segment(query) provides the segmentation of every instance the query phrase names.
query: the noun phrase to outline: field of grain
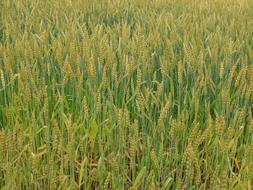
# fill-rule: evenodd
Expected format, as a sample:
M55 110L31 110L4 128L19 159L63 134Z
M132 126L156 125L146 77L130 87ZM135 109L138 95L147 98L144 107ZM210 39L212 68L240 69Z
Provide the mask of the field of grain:
M46 189L93 190L171 190L219 189L253 190L253 0L247 0L42 0L1 0L0 6L0 189L7 190Z

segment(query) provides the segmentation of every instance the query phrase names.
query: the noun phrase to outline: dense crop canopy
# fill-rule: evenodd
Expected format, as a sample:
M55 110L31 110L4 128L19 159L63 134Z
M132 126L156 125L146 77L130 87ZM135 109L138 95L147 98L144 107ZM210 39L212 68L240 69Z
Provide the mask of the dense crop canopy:
M0 172L0 189L101 189L116 190L129 189L133 190L204 189L253 189L253 0L53 0L0 0Z

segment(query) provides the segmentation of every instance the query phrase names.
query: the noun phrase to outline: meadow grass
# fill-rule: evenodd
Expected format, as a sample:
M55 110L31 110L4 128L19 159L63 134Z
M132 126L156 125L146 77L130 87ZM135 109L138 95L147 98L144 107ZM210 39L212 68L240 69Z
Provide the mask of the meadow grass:
M93 189L116 190L128 189L133 190L205 189L253 189L253 27L253 1L249 0L99 0L15 0L1 0L0 6L0 189Z

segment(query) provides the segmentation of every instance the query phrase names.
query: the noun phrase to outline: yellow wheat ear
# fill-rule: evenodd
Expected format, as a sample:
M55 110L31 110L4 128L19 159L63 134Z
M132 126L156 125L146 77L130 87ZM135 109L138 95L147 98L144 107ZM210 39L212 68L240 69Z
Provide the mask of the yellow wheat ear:
M6 85L5 80L4 74L3 70L0 70L0 77L3 89L4 89Z
M2 156L1 156L3 159L6 153L6 135L4 130L2 129L0 132L0 138L1 142L0 140L0 145L1 151L0 149Z
M220 67L220 79L222 79L224 75L224 62L221 62Z
M216 120L216 133L220 140L221 139L222 139L224 129L225 125L225 121L224 117L219 117L221 116L217 115Z
M180 85L182 83L183 73L183 64L181 61L178 65L178 81Z
M160 98L162 94L164 89L164 84L162 80L161 84L160 82L157 88L156 98L159 99Z
M83 101L83 110L85 118L88 117L89 112L87 100L86 96L84 96Z
M111 173L109 172L104 183L104 185L103 189L106 190L109 188L109 184L111 179Z
M153 163L156 169L160 168L159 167L159 162L156 154L154 150L152 150L150 156Z

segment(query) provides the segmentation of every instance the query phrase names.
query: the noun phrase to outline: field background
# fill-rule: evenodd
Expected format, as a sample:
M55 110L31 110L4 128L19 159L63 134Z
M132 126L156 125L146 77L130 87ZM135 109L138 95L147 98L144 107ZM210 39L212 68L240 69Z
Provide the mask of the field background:
M253 24L253 0L247 0L100 0L15 0L1 0L0 5L0 172L0 189L88 189L120 190L124 189L139 190L200 189L253 189Z

